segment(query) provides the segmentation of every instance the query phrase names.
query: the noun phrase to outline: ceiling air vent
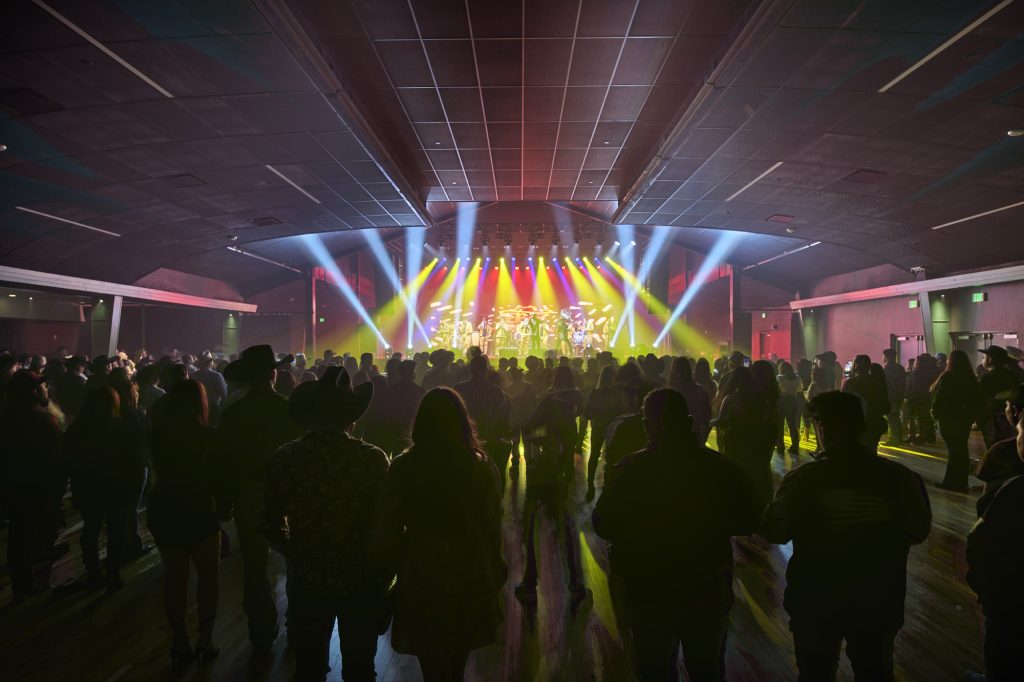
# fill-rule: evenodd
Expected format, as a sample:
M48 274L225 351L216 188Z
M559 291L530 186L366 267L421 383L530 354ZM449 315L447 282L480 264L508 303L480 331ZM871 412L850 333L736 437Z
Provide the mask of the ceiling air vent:
M194 175L190 174L180 174L166 177L164 179L167 183L174 187L183 188L208 184L205 181Z
M281 224L282 221L272 216L267 216L263 217L250 219L249 222L257 226L268 226L272 225Z
M844 177L843 180L865 184L876 184L882 180L887 174L883 172L876 171L865 169L859 169Z

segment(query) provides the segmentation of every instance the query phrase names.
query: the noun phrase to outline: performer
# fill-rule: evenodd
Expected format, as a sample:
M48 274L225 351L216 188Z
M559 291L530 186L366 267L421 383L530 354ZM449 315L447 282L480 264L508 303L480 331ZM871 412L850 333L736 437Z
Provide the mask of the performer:
M531 354L539 354L542 349L541 340L542 328L542 324L535 314L531 314L528 320L529 337Z
M568 310L562 310L557 320L556 325L557 332L556 337L558 351L560 355L571 355L571 347L568 316L570 314Z
M500 356L502 351L510 347L509 326L506 316L503 314L499 319L495 327L495 352Z

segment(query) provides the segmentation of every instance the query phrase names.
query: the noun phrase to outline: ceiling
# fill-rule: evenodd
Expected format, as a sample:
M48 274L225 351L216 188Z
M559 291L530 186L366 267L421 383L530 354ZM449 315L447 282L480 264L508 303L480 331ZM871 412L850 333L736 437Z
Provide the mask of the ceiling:
M320 231L333 254L364 248L362 229L383 228L382 239L401 237L401 226L445 224L466 201L490 207L490 221L597 223L677 226L676 243L707 252L724 230L750 232L729 258L746 266L815 242L822 243L756 267L750 274L790 286L881 263L947 272L1024 260L1019 231L1024 205L932 231L937 226L1024 201L1024 137L1007 137L1007 130L1024 128L1024 2L1016 0L964 33L996 3L952 0L678 0L170 0L163 2L96 0L8 0L0 27L0 190L0 264L129 283L162 266L226 280L248 294L298 275L227 249L232 245L295 266L309 262L295 235ZM886 85L956 35L958 39L890 87Z

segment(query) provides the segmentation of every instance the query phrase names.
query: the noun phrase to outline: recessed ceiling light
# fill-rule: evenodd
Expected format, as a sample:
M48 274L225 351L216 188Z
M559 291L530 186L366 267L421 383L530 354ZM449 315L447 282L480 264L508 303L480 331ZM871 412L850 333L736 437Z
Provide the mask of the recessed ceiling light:
M1024 136L1024 129L1011 129L1007 131L1007 135L1011 137L1019 137ZM6 148L1 144L0 147Z
M438 146L442 143L440 141L436 141L435 140L434 145Z
M7 295L9 296L7 297L12 298L16 298L17 295L13 293L11 293Z
M609 140L604 140L603 143L605 145L611 144Z
M7 150L7 146L4 144L0 144L0 152L6 151Z

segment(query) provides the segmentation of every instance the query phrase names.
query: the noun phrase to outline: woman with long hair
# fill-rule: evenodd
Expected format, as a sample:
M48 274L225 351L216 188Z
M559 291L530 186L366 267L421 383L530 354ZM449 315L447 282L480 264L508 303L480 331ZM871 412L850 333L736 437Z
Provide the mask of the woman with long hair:
M194 380L185 380L173 386L164 398L159 420L154 425L151 436L152 457L156 482L148 506L148 523L159 550L164 569L164 604L172 641L170 653L173 665L178 666L198 656L201 661L215 657L219 652L212 640L219 588L220 528L214 498L215 480L211 457L213 433L207 426L209 411L205 389L202 384ZM186 618L190 563L197 573L198 639L194 652L190 645Z
M112 386L97 386L87 394L80 410L64 436L64 449L69 464L73 501L82 514L83 526L80 544L89 587L106 587L109 593L123 586L119 573L125 551L129 519L133 519L145 473L142 456L140 431L135 423L120 416L120 396ZM99 535L105 523L107 534L107 553L104 577L99 558Z
M694 368L694 381L706 391L712 401L717 393L718 387L711 375L711 369L709 361L706 358L702 357L696 361Z
M970 457L968 446L971 428L980 403L979 385L968 357L962 350L954 350L949 355L945 369L931 386L933 396L931 413L938 423L940 434L947 447L948 453L947 465L943 480L935 485L941 489L965 493L969 491Z
M693 431L697 438L700 445L705 444L709 429L709 424L711 417L711 399L706 390L697 384L694 378L689 358L683 357L676 357L672 362L668 382L668 387L680 393L685 399L689 413L693 422Z
M459 394L448 388L435 388L424 395L413 424L412 447L392 461L377 508L374 546L382 558L391 562L397 573L391 643L397 652L418 656L425 682L462 681L470 651L496 641L496 630L502 619L497 595L508 575L501 553L501 509L499 472L480 447L471 419Z

